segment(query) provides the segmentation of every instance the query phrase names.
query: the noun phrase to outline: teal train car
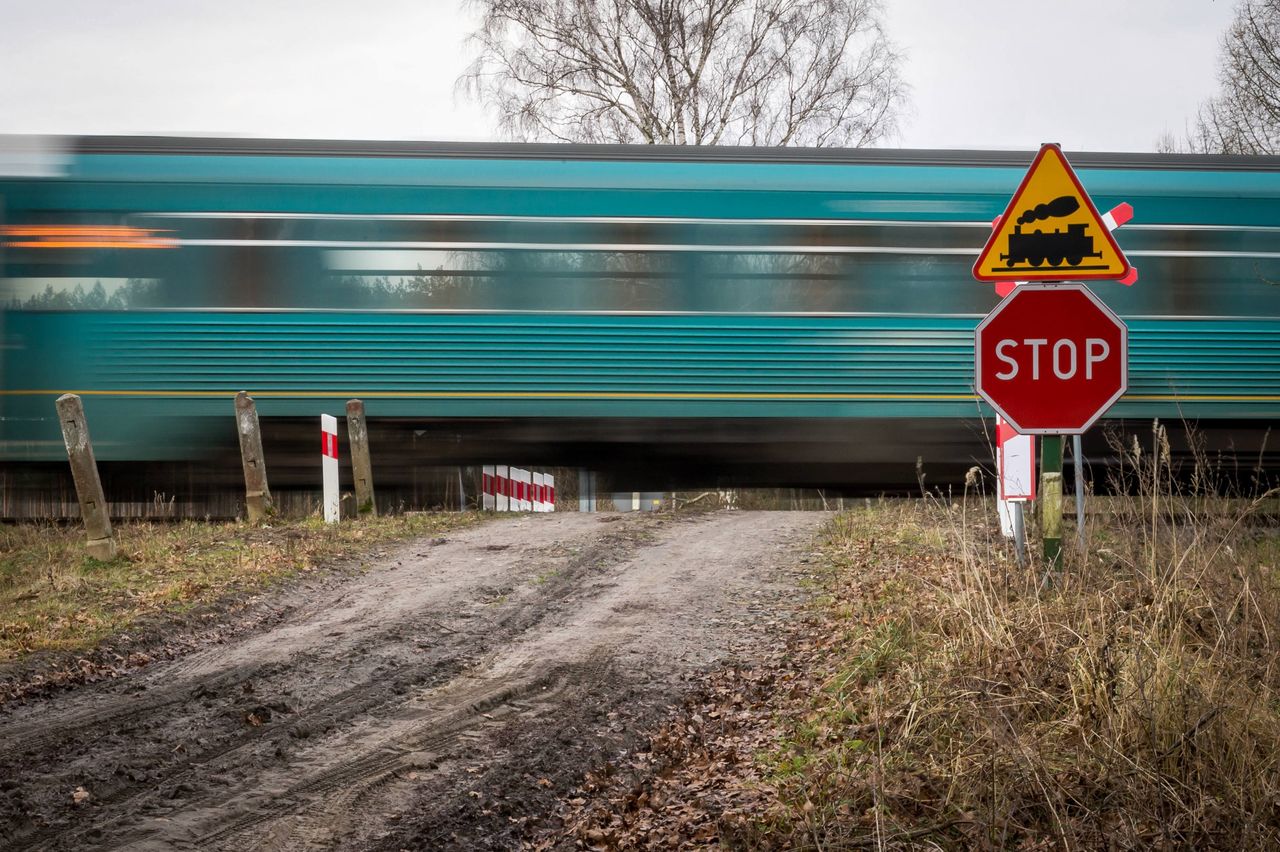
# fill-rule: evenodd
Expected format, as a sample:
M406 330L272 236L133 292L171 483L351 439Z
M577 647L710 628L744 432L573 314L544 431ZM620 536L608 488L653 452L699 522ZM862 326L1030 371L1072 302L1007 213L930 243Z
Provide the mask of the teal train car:
M789 484L890 486L914 480L917 455L961 470L974 460L990 410L973 393L973 328L998 299L969 269L1033 156L1025 152L787 149L345 142L127 137L8 141L0 155L0 461L10 467L64 459L53 400L68 390L83 395L100 461L185 461L233 447L232 398L247 389L269 423L304 425L359 396L397 453L425 452L424 434L453 461L476 463L518 450L524 460L628 468L658 487L702 473ZM1068 155L1100 211L1129 201L1137 215L1116 237L1142 277L1131 289L1108 281L1090 285L1130 325L1130 387L1108 418L1202 423L1230 444L1261 435L1280 413L1280 158L1078 153Z

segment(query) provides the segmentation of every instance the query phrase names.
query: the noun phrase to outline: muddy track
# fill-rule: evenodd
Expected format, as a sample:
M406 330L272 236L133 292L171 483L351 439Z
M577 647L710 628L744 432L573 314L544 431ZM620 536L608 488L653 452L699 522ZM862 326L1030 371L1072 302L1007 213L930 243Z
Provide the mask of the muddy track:
M441 847L506 848L559 790L675 697L686 674L761 640L761 613L775 613L794 590L784 571L824 518L802 513L720 513L675 521L651 516L549 515L495 521L434 546L420 540L392 549L366 572L323 590L301 588L280 593L288 616L260 630L118 679L5 708L0 720L0 848L260 849ZM75 805L71 793L81 786L90 800Z

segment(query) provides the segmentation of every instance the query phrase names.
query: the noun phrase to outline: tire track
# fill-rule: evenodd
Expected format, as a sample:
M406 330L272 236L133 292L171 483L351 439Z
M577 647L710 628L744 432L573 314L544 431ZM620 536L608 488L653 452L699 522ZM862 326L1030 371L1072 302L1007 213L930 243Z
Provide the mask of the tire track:
M406 735L381 750L342 763L290 788L278 799L259 812L241 817L197 838L196 845L203 847L219 847L266 822L308 810L315 799L339 790L346 799L354 798L362 788L397 773L413 768L420 761L410 756L424 752L438 753L478 725L478 716L485 725L515 714L531 715L528 709L516 705L517 699L537 693L542 703L551 702L562 693L571 678L588 677L600 667L597 662L579 665L563 665L546 672L534 672L525 680L514 682L504 676L492 682L485 681L451 699L451 703L462 705L447 708L414 726ZM307 833L323 834L331 828L328 824L346 814L347 808L333 808L338 812ZM238 841L228 848L274 849L283 847L276 843L263 842L250 846Z
M373 837L383 813L421 784L471 783L475 776L453 779L465 754L516 764L569 754L549 744L562 724L584 729L630 694L644 707L665 700L683 672L737 648L736 629L758 609L756 597L772 583L766 570L803 542L822 517L773 513L721 513L676 521L639 515L603 524L594 516L526 518L485 525L432 552L426 564L379 566L299 605L271 628L138 678L148 691L128 695L129 683L52 697L0 733L0 771L15 770L19 794L0 792L0 848L307 849L341 835ZM450 816L465 804L438 796L405 812ZM76 810L65 799L80 784L92 792L92 807ZM246 726L243 711L256 705L285 708ZM537 545L508 550L501 540L525 532ZM528 777L528 771L494 769L493 779ZM140 761L149 770L141 776L128 767Z
M248 726L228 712L236 706L233 698L211 708L182 711L198 695L238 694L241 683L254 678L259 685L251 702L269 702L276 691L264 680L307 677L286 663L239 668L198 677L158 695L104 697L107 705L52 714L50 723L30 722L5 730L0 768L33 764L20 758L37 754L64 763L84 752L92 756L96 742L124 735L150 718L173 717L181 722L211 715L204 728L221 720L223 731L201 747L169 751L162 736L157 747L160 776L137 780L118 778L96 785L94 818L69 830L65 823L8 833L9 842L75 848L81 840L146 811L164 797L161 791L199 787L202 777L242 771L264 753L285 748L306 750L309 744L354 718L372 715L403 702L407 692L443 685L496 645L508 641L561 609L565 598L583 591L575 584L583 575L624 558L640 542L635 530L624 526L568 550L557 540L507 556L528 559L528 570L541 571L554 564L560 579L535 586L533 592L482 616L437 611L452 601L433 601L432 620L454 621L428 650L419 648L412 628L422 620L423 612L364 634L346 652L357 664L372 657L394 658L426 653L428 659L397 665L389 679L367 674L344 688L258 726ZM312 663L322 669L333 664L331 656L316 652ZM496 574L472 575L471 579L490 581L510 573L507 566ZM144 733L133 756L146 749ZM586 531L595 532L599 526L579 524Z

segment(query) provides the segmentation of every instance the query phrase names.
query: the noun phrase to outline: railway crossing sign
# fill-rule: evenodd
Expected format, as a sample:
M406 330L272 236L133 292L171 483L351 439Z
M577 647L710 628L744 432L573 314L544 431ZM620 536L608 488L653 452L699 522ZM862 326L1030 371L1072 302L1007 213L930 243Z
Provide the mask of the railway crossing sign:
M981 281L1037 281L1123 279L1130 273L1130 265L1057 144L1043 145L992 233L973 268L973 276Z
M978 394L1021 434L1083 434L1127 389L1127 326L1082 284L1021 284L977 326L975 338L975 386Z

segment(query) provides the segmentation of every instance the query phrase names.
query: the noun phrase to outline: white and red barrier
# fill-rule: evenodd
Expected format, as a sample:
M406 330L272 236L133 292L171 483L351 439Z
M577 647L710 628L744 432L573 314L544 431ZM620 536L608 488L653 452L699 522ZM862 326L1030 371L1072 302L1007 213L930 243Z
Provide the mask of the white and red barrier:
M335 416L322 413L321 418L322 444L323 515L325 523L335 523L339 521L339 487L337 423Z
M500 465L487 465L482 467L482 507L487 510L500 511L517 511L547 512L554 511L555 503L554 478L551 474L537 473L519 468Z

